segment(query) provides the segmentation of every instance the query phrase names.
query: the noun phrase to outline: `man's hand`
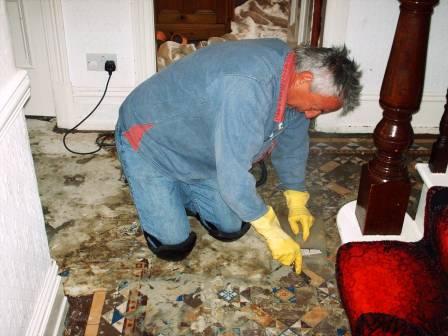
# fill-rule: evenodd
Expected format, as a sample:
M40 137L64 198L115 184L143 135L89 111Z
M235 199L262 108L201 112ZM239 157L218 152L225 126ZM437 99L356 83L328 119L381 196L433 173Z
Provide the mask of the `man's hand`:
M258 233L262 235L265 238L272 255L274 259L287 266L294 264L295 271L298 275L301 272L302 258L300 247L295 241L282 230L276 215L272 208L268 205L268 210L266 214L251 223Z
M309 198L309 194L307 192L303 192L292 190L286 190L284 193L289 211L288 218L289 223L293 233L297 235L300 231L299 226L299 222L302 226L303 236L303 240L306 241L309 235L310 229L314 222L314 217L310 213L306 207L307 202Z

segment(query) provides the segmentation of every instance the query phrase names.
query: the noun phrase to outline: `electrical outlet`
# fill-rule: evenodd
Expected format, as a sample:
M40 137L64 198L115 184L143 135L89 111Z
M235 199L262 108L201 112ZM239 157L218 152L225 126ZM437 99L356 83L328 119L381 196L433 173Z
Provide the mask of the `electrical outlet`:
M105 71L105 61L110 60L114 61L116 66L117 66L117 55L115 54L106 54L88 53L87 55L86 53L87 69L89 71Z

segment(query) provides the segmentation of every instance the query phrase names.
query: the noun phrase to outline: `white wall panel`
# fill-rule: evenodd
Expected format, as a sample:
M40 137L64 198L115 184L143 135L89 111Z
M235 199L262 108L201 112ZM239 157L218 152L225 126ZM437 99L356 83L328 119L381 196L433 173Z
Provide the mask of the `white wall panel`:
M2 334L23 336L34 313L35 306L51 264L42 211L23 111L23 105L29 96L29 81L25 71L20 71L10 78L9 82L0 89L0 96L5 104L0 105L0 231L0 313L2 324Z
M336 113L320 116L317 120L316 126L319 131L330 132L372 132L374 128L381 118L383 112L378 103L380 90L399 14L399 0L328 0L324 37L324 46L339 45L345 43L351 51L351 55L358 61L363 71L363 82L362 104L358 109L347 116L343 117ZM446 90L448 86L448 63L446 57L448 50L448 40L445 35L448 30L448 1L440 1L433 14L429 39L428 55L423 99L420 111L414 115L412 123L416 133L438 133L438 127L443 110Z
M12 45L6 13L5 0L0 0L0 88L7 83L10 77L14 75L16 71L13 53Z
M50 257L42 210L23 111L23 106L30 96L30 81L26 72L15 68L5 9L5 0L0 0L0 229L0 307L1 335L16 336L43 335L49 318L47 310L51 311L56 295L52 293L46 294L48 288L58 288L60 278L56 275L57 267ZM63 299L58 302L61 306L66 303Z
M113 129L118 115L118 107L124 99L134 87L136 82L133 27L131 19L131 0L61 0L64 26L69 73L72 89L72 109L69 116L64 114L63 119L58 117L58 125L65 128L73 126L91 111L102 95L108 76L106 71L87 71L86 53L108 53L117 55L117 70L113 73L106 98L96 111L79 129ZM152 41L147 41L149 46Z

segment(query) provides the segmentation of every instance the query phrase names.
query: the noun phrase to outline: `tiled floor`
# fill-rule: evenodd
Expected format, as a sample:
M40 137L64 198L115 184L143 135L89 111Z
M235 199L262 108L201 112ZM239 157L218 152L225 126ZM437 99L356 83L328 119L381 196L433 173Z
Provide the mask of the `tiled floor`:
M120 179L120 168L112 149L93 156L75 156L65 151L61 143L62 134L53 131L54 121L30 119L28 123L45 216L51 254L59 265L71 306L66 321L65 336L86 335L162 335L166 336L189 335L350 335L335 285L334 268L335 255L340 242L336 227L335 216L342 205L356 198L360 166L372 157L374 147L369 137L331 137L314 134L312 138L307 183L311 195L310 208L317 218L309 239L305 244L298 238L303 248L320 253L304 257L304 269L301 275L295 275L289 267L283 267L272 260L266 246L253 230L237 242L223 243L212 239L193 218L190 223L198 235L197 245L187 260L171 263L155 259L146 247L126 185ZM413 188L408 210L411 217L415 214L421 183L414 168L415 162L426 162L434 139L430 137L417 138L409 153L409 167ZM265 201L273 206L286 230L286 208L282 194L275 188L276 179L271 167L268 163L268 182L258 189ZM79 150L92 149L97 134L79 133L69 137L69 143Z

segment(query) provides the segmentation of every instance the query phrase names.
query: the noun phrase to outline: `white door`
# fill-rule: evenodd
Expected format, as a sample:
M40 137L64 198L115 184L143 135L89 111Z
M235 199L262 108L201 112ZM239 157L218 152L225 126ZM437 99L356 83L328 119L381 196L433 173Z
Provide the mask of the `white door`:
M55 116L55 109L47 50L47 45L45 35L41 4L41 0L6 0L7 13L10 25L11 35L15 57L17 67L27 70L31 81L31 97L25 106L24 110L26 115L41 116Z

